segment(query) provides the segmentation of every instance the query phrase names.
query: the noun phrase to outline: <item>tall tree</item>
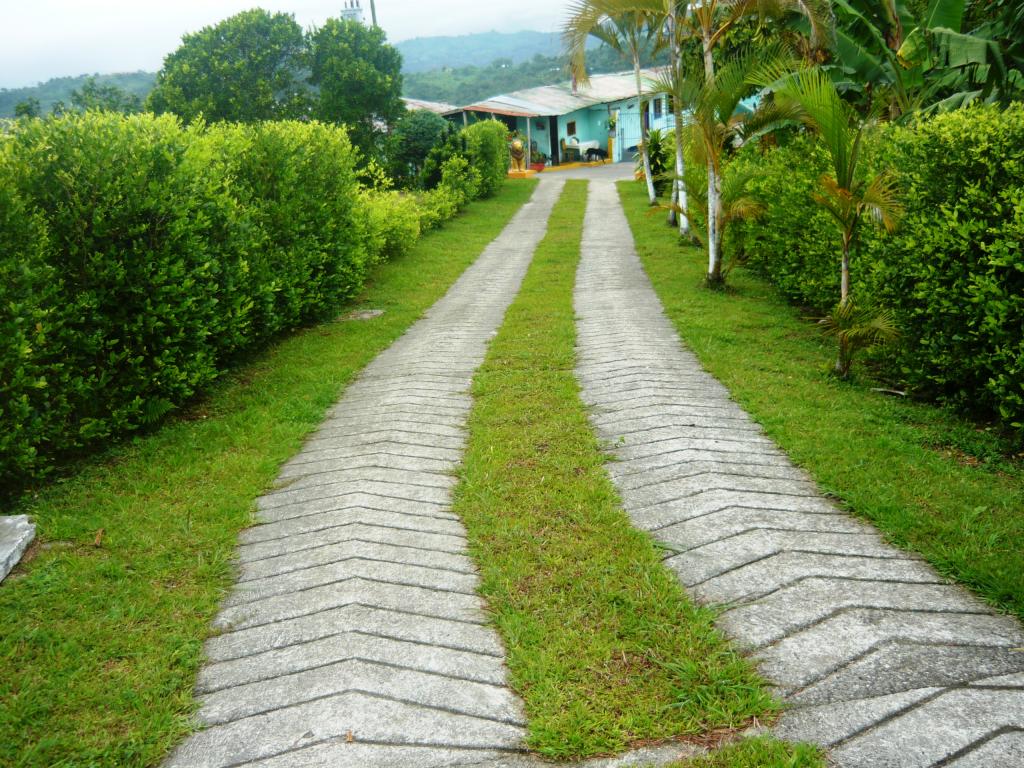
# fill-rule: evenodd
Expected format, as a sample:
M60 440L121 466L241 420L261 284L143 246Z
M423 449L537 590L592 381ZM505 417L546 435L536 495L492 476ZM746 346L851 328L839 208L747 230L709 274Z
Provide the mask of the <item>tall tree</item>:
M19 118L24 117L32 118L40 116L41 107L39 99L33 97L29 97L15 104L14 113L15 117Z
M312 31L310 37L311 83L317 90L312 112L314 116L322 121L346 123L353 143L365 151L370 151L386 126L398 119L406 111L402 100L401 54L386 42L384 31L377 27L369 28L352 20L330 19L323 26Z
M141 111L142 105L139 97L113 84L101 85L94 76L86 79L80 88L72 91L71 96L71 101L74 107L82 111L95 110L119 112L125 114L133 114Z
M426 110L413 110L407 112L395 125L388 142L390 166L392 175L398 182L407 184L417 181L425 160L433 148L446 138L447 134L455 129L452 123L434 112Z
M645 90L641 70L641 58L646 53L656 53L660 35L654 19L650 14L629 12L616 16L602 16L588 31L588 35L597 39L628 61L633 69L635 77L638 109L642 109ZM586 63L586 35L581 34L583 30L574 30L565 37L569 48L570 68L575 79L584 84L588 81ZM657 204L657 196L652 176L646 121L641 113L641 135L640 152L650 206Z
M243 122L297 117L306 113L307 96L303 76L306 66L306 49L304 33L291 14L275 13L255 9L240 13L221 22L184 36L181 46L165 58L154 89L148 98L148 107L157 113L172 112L189 121L201 115L209 121L230 120Z

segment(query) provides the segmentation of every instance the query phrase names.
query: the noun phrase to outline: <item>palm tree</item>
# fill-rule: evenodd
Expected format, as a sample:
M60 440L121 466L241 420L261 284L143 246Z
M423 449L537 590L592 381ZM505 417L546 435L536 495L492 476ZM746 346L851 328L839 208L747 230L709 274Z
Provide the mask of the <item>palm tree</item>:
M823 174L815 199L835 220L842 240L840 301L836 310L822 325L826 328L842 328L844 335L836 334L840 342L840 355L836 365L836 373L843 378L849 373L853 350L847 342L857 336L856 328L874 322L878 329L885 325L853 308L850 292L850 257L856 243L858 232L865 221L873 222L889 232L893 231L902 209L891 174L885 172L866 177L859 170L862 140L870 121L860 120L851 106L841 98L829 76L819 68L809 68L787 73L774 66L757 71L749 80L754 84L770 88L778 109L797 118L819 135L830 157L832 174Z
M830 0L696 0L687 5L689 22L694 34L700 39L705 78L709 81L715 74L714 50L726 35L741 21L751 18L765 19L798 16L806 20L810 28L810 45L814 50L827 46L832 34L832 17Z
M650 15L639 12L628 12L620 15L600 17L589 30L589 36L597 39L631 62L636 80L638 107L642 104L643 88L641 69L641 56L646 52L654 54L660 45L657 29L652 26ZM570 68L573 76L579 83L588 81L585 63L586 37L574 37L570 43ZM641 116L641 138L640 149L650 206L658 202L653 180L645 125Z
M810 26L812 47L824 46L831 34L831 12L829 0L695 0L691 2L676 0L576 0L571 7L571 16L564 29L564 36L570 52L583 50L589 32L603 20L631 13L644 15L651 26L661 29L671 51L669 72L673 89L667 92L674 94L687 92L688 87L679 79L686 68L682 63L684 42L690 39L698 39L701 45L705 82L712 81L715 71L714 50L728 33L742 20L754 17L765 19L797 15L807 20ZM673 112L676 128L676 183L673 187L674 196L673 207L686 211L686 188L682 179L685 173L683 138L681 130L683 104L681 98L673 98ZM689 227L688 217L683 213L679 218L680 233L687 234Z
M749 69L753 63L748 51L742 62L729 62L729 74L720 82L716 77L714 50L726 35L742 20L753 17L764 19L798 15L806 19L810 27L810 43L813 48L821 48L829 38L831 27L831 12L828 0L697 0L687 5L687 20L693 35L700 40L705 86L698 101L701 113L694 122L703 128L704 140L708 150L707 242L709 261L707 280L708 287L720 287L723 281L721 243L719 224L721 217L721 162L725 136L736 136L734 111L744 95L745 79L743 68Z
M587 38L607 24L629 23L643 24L646 31L654 34L658 45L666 45L670 51L670 71L675 70L680 57L680 46L685 25L677 24L679 9L686 7L677 0L575 0L570 6L570 16L564 26L563 35L574 75L581 82L586 82L585 55ZM685 210L686 191L683 179L683 156L682 139L676 129L676 171L673 186L673 199L679 198L681 209ZM689 223L684 213L677 218L680 232L686 235L689 231ZM649 153L645 158L645 173L649 197L654 189L651 177L647 170L649 166ZM637 76L638 104L644 92L638 63L633 67ZM681 123L681 104L676 98L673 102L673 113L678 127ZM641 141L641 152L647 152L646 141ZM650 197L653 204L657 197Z
M791 120L791 116L774 102L764 101L755 112L741 107L741 102L753 90L749 81L756 70L769 66L775 69L785 69L790 59L778 45L758 50L749 47L738 52L701 85L692 78L680 78L689 84L690 117L683 131L695 153L706 167L707 193L704 199L706 225L702 237L708 253L707 284L714 287L723 283L722 235L726 220L723 210L722 180L726 154L746 142ZM656 89L668 88L670 83L657 81L652 85Z

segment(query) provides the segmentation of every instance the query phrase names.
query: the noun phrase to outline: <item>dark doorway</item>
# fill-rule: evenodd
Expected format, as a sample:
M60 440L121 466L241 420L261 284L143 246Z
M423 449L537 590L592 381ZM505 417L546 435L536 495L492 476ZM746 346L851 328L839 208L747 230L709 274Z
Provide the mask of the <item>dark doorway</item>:
M551 116L549 120L550 148L550 154L552 165L558 165L560 162L560 157L558 135L558 124L557 117Z

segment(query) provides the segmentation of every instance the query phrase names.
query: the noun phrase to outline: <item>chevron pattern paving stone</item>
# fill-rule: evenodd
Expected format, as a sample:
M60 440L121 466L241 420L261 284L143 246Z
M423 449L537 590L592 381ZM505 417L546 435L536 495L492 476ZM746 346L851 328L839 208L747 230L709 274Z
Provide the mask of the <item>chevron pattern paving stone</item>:
M591 183L575 297L578 320L578 375L593 425L618 459L608 467L634 525L650 532L665 549L665 563L698 599L723 606L720 624L756 660L790 705L776 730L782 737L827 745L836 764L852 768L940 766L1024 767L1024 631L1015 619L994 614L971 594L939 577L927 564L886 544L873 528L852 518L822 496L808 476L793 465L680 343L633 250L631 233L613 185Z
M552 207L561 190L561 180L546 182L439 302L399 340L364 369L298 454L282 468L277 486L257 501L259 524L240 535L238 583L221 608L197 685L203 727L171 754L166 768L243 766L437 766L491 764L523 755L524 721L520 703L507 686L503 650L476 593L478 576L465 550L465 530L450 509L453 472L462 456L472 377L522 280Z

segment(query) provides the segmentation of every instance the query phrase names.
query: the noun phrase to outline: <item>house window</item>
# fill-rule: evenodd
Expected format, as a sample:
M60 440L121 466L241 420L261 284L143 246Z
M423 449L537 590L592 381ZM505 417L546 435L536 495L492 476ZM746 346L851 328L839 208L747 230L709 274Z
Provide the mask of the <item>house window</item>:
M662 117L663 103L661 97L657 97L653 102L653 117L656 119Z
M577 132L576 121L569 121L566 128L568 136L575 136Z

